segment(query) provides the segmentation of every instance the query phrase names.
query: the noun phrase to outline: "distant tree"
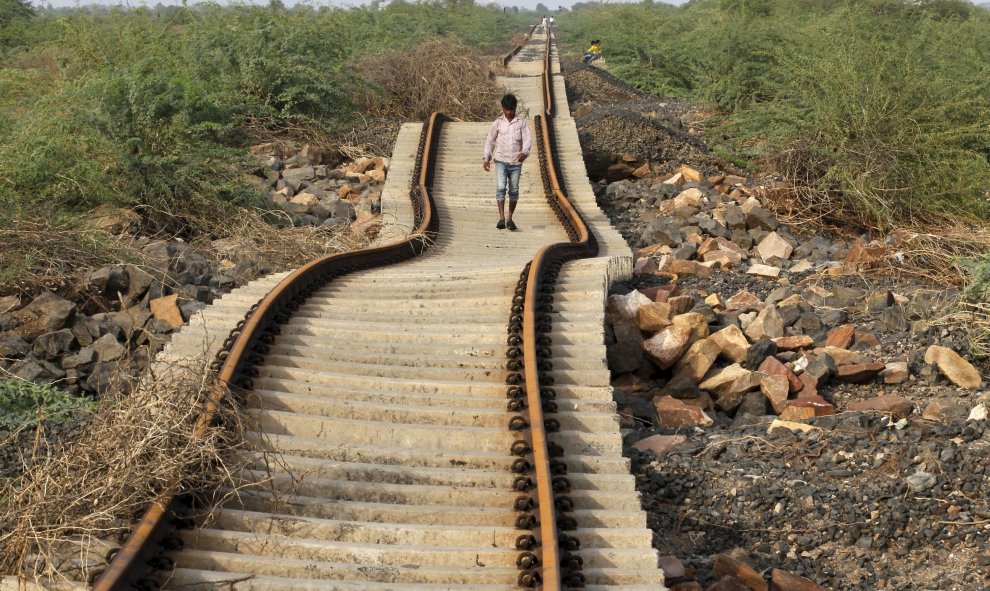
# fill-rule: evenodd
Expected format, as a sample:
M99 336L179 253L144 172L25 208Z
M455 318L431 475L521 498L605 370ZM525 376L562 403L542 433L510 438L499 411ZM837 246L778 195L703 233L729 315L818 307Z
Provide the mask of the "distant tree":
M550 12L549 8L542 3L538 3L536 6L535 11L542 14L546 14Z
M12 21L19 18L27 18L34 15L34 10L27 0L0 0L0 27L3 27Z

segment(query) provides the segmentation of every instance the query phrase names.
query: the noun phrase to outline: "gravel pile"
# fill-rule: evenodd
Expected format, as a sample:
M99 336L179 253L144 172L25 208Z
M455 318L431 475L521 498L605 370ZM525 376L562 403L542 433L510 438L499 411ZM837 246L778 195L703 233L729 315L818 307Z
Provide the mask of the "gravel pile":
M693 134L684 121L691 104L679 99L664 100L636 91L599 68L584 65L579 62L565 60L562 64L567 86L567 95L572 115L575 119L589 175L594 182L606 178L608 166L620 159L622 155L636 155L639 159L657 163L668 162L690 162L703 169L714 169L722 165Z
M772 428L777 417L716 412L712 425L672 428L642 420L635 411L624 416L627 450L668 577L668 587L677 591L744 589L814 589L814 582L827 589L864 591L930 589L965 591L990 590L990 468L986 460L990 439L986 418L967 420L967 413L944 413L932 421L921 414L933 400L946 400L967 411L990 403L987 381L969 390L955 386L923 359L927 348L936 344L967 355L967 327L958 324L914 323L909 329L862 302L878 293L908 294L931 314L959 297L957 293L934 286L872 274L868 270L858 275L790 274L789 285L814 285L826 291L851 295L833 309L836 323L850 323L880 341L870 352L880 360L907 359L911 381L892 386L877 378L862 384L828 382L818 392L833 402L838 414L802 420L803 428ZM691 107L687 103L644 96L597 69L565 64L569 96L600 204L634 249L650 246L643 238L658 222L648 211L659 200L639 199L627 179L623 191L610 191L606 171L621 161L655 176L687 164L707 175L735 171L706 152L702 143L679 123ZM709 277L681 275L676 281L679 294L731 294L746 290L765 301L781 283L735 271L718 271ZM913 410L905 417L847 410L850 402L892 393L911 399ZM803 235L800 228L786 228L799 244L812 244L825 258L819 264L841 263L852 245L828 237ZM613 288L617 295L670 283L663 275L643 274ZM785 586L781 571L805 577L809 586ZM983 376L989 375L985 361L970 359ZM667 445L641 445L646 438L658 437ZM619 389L620 405L632 404ZM727 564L744 565L733 573Z

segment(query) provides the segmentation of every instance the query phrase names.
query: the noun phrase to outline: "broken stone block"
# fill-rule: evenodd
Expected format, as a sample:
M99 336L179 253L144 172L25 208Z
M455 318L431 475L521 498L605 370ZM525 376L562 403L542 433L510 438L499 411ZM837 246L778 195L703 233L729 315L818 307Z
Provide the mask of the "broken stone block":
M71 322L76 310L76 304L51 292L45 291L38 296L27 306L11 314L14 323L13 332L29 343L42 334L57 331L65 327Z
M775 231L769 233L756 247L757 252L764 261L769 261L772 259L786 260L790 257L793 251L793 246Z
M837 327L829 331L826 341L826 346L842 349L847 349L851 344L854 337L855 327L849 323L844 325Z
M689 166L685 165L681 165L675 169L675 173L679 174L688 182L696 182L701 180L701 176L700 172L693 168Z
M739 363L735 363L724 368L714 370L699 384L699 388L721 395L726 392L733 383L738 379L749 375L752 372L742 367ZM715 336L713 335L709 340Z
M649 257L644 257L636 260L632 271L636 274L640 274L651 275L656 273L659 269L655 261Z
M779 569L771 569L770 573L771 579L769 591L828 591L827 589L808 579Z
M634 290L628 294L622 295L610 295L607 300L607 305L609 320L614 323L620 319L635 319L637 310L640 306L653 302L650 299L638 291Z
M663 396L653 402L662 427L707 426L713 424L712 419L708 417L702 409L686 404L681 401L668 396Z
M683 260L668 257L660 268L661 272L672 273L678 275L696 275L700 277L711 277L714 273L713 269L695 261Z
M943 375L956 385L965 388L975 388L979 386L982 380L980 375L975 367L952 350L942 346L932 345L927 350L924 359L925 363L934 363Z
M698 312L691 312L678 315L672 318L672 324L686 327L691 330L689 344L693 344L697 340L703 339L709 336L709 332L708 323L704 315Z
M766 278L776 278L780 276L781 268L760 264L752 264L747 271L747 274L753 275Z
M953 400L945 399L939 399L931 402L925 409L921 415L925 419L935 421L946 421L957 418L966 419L969 413L969 409L964 405Z
M652 302L643 305L638 308L635 315L636 323L640 330L649 333L655 333L665 328L671 324L671 305L665 302Z
M745 329L745 334L752 341L758 341L764 339L771 339L782 337L784 328L783 321L775 306L766 306Z
M637 371L644 362L643 337L636 323L628 319L621 319L611 326L617 342L606 345L606 355L609 367L614 373L627 373Z
M783 410L779 413L781 420L788 421L796 421L807 420L815 417L816 415L814 408L807 406L785 406Z
M741 362L746 360L749 347L749 343L745 335L741 329L735 325L730 325L712 334L711 337L720 347L722 356L734 362Z
M764 306L762 301L756 296L749 291L743 290L735 294L726 300L724 305L728 311L742 311L754 309L758 310L762 310Z
M773 340L779 351L798 351L804 349L809 349L813 347L814 343L813 339L807 335L798 335L794 336L787 336L775 338Z
M789 392L794 393L800 391L803 385L799 378L785 365L775 357L769 356L758 366L758 371L771 375L779 375L785 377L789 383Z
M669 284L640 289L639 291L651 301L658 302L665 302L672 296L677 294L677 288L675 284Z
M818 379L811 375L803 372L802 374L798 376L803 385L798 394L800 396L818 396L817 386L819 382Z
M786 406L789 393L789 383L786 377L777 375L772 375L762 374L760 381L760 390L771 404L775 412L780 414Z
M173 328L177 328L182 326L184 322L179 309L176 303L178 296L176 293L151 300L149 304L152 314L155 319L165 321Z
M835 409L833 405L820 396L815 395L811 396L800 396L795 399L787 401L785 411L795 408L807 408L812 409L814 416L825 416L835 414ZM782 413L782 418L788 418Z
M640 440L633 444L632 447L640 451L652 451L659 457L667 454L675 446L686 441L686 437L682 435L653 435Z
M799 431L807 433L819 429L817 427L803 423L794 422L789 420L779 419L774 419L767 431L769 434L778 429L786 429L790 431ZM812 412L812 416L802 417L805 419L813 417L813 410Z
M844 365L839 366L835 374L836 379L849 383L863 383L873 379L879 372L885 369L885 364L881 362Z
M898 384L903 383L909 379L910 375L908 364L906 361L897 361L887 363L883 372L882 373L884 384Z
M882 395L874 398L852 402L847 406L847 410L851 411L868 412L876 412L885 414L889 414L896 420L908 417L913 409L913 403L905 398L895 395Z
M735 578L743 582L748 589L752 591L767 591L768 587L766 583L758 572L748 565L738 560L732 558L723 554L716 557L713 566L713 573L717 576L723 577L727 575Z
M643 342L642 347L647 356L662 369L667 369L673 366L690 344L693 329L685 323L678 324L674 323Z
M738 378L727 387L723 391L716 401L716 406L725 412L729 412L738 407L743 401L748 393L759 388L759 385L765 374L758 372L752 372L749 374Z
M854 334L853 344L850 348L858 351L862 351L880 347L881 344L878 338L874 334L857 331Z
M693 343L675 364L674 371L674 377L687 377L696 382L700 382L713 364L721 350L718 344L710 339L706 338Z
M667 299L667 303L670 307L670 311L671 317L689 312L694 308L695 304L694 298L689 295L679 295L670 297Z

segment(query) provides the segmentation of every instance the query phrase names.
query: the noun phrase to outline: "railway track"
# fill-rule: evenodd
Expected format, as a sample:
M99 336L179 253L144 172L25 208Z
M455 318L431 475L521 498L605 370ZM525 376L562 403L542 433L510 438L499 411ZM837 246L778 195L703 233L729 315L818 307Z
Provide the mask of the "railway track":
M664 589L656 555L622 447L603 344L604 303L609 282L631 273L631 252L597 207L586 177L573 120L569 119L554 46L541 29L533 29L527 43L507 57L509 75L500 80L530 113L541 156L524 162L516 232L496 230L492 181L479 164L488 123L449 123L437 115L424 125L405 125L400 132L383 203L392 222L374 249L319 260L297 271L256 282L226 298L176 338L162 356L162 364L204 350L221 352L221 378L238 389L256 426L242 476L245 486L207 519L185 520L180 490L153 506L93 586L94 590L208 588L263 590L356 589ZM220 339L251 305L253 311L224 343Z

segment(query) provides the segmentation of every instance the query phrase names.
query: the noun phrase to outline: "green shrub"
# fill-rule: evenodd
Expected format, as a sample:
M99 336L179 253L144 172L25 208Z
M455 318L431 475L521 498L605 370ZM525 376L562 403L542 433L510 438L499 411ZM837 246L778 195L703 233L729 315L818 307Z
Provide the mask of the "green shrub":
M985 74L955 27L949 28L930 18L876 22L853 10L810 29L800 53L792 46L778 49L782 71L771 100L739 114L740 127L748 137L771 136L777 145L802 153L820 191L838 196L846 217L858 219L868 227L886 228L895 223L951 215L980 219L989 213L983 195L990 170L986 158L990 144L990 111Z
M91 412L97 404L91 399L76 397L47 384L40 385L14 378L0 380L0 428L13 429L34 424L40 419L57 425L76 419L81 415Z
M0 28L4 28L12 22L19 19L26 19L33 15L34 11L30 3L26 0L0 0Z
M979 303L990 302L990 255L987 255L979 259L968 259L960 261L968 276L968 282L963 292L963 296L966 301Z
M573 43L601 36L609 69L621 78L647 91L692 96L725 115L709 123L709 139L715 149L736 152L741 159L766 162L817 193L812 212L866 228L883 229L897 223L917 223L953 216L982 220L990 213L986 197L990 150L990 20L986 10L955 0L906 1L898 0L696 0L678 8L651 4L589 7L560 20L561 35Z
M243 172L253 161L245 149L253 141L288 135L328 142L328 134L348 130L358 117L352 99L374 85L356 66L366 55L408 50L426 40L453 34L475 48L504 44L525 18L471 2L402 3L350 9L298 6L288 9L276 1L264 6L214 4L131 9L95 7L25 20L22 13L5 28L0 21L0 206L10 214L0 218L0 231L20 240L8 224L39 210L59 221L101 205L132 208L142 212L147 231L187 237L203 232L212 235L224 226L215 220L237 215L237 207L259 205L261 191L245 182ZM0 275L6 279L25 269L62 268L69 261L56 250L24 248L9 251ZM25 6L20 0L0 0L0 19L11 2Z

